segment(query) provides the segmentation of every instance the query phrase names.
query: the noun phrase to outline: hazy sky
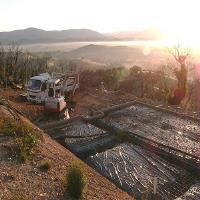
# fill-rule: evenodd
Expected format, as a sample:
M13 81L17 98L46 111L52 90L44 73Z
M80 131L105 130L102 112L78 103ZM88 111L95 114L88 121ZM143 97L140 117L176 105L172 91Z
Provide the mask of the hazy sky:
M101 32L107 32L129 30L139 30L151 27L156 27L163 30L169 34L173 33L184 32L188 34L192 34L189 32L196 32L200 33L199 21L200 17L200 0L0 0L0 31L8 31L18 29L23 29L29 27L34 27L49 30L59 30L73 28L89 28Z

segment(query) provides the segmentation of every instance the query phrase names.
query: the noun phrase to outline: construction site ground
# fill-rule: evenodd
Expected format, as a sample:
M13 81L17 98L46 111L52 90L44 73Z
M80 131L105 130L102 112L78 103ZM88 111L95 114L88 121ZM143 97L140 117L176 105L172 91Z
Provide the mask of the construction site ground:
M75 109L71 115L73 118L73 116L82 115L86 114L90 109L101 109L102 107L106 107L120 103L132 100L135 98L133 95L119 91L107 91L102 93L102 91L98 89L93 89L93 88L83 92L77 91L77 92L74 97L74 101L77 103ZM43 107L42 105L38 105L31 103L22 101L21 97L19 96L25 92L21 90L7 89L0 89L0 97L9 101L15 107L23 113L29 119L33 121L38 119L38 117L42 117L44 113Z
M133 95L129 94L119 91L102 91L98 89L92 89L82 92L78 91L75 96L73 100L77 102L75 109L71 114L71 118L72 117L83 115L85 116L92 113L97 113L104 108L108 108L116 104L120 104L138 99ZM116 188L113 184L93 170L85 164L80 161L86 170L91 170L91 172L87 172L87 175L91 180L86 194L84 198L87 199L131 199L131 197L124 193L119 189ZM106 167L106 163L110 164L110 160L114 159L112 162L116 159L121 159L121 157L117 158L117 156L122 155L123 153L132 155L134 151L143 151L142 149L138 149L131 145L122 143L120 147L115 148L111 147L106 150L105 153L101 153L96 156L92 156L88 157L87 161L93 168L97 169L99 167L93 167L93 165L100 166L99 172L107 177L115 183L120 187L122 179L118 174L118 173L122 173L117 169L119 168L115 169L116 174L114 176L109 170L109 165ZM19 97L23 91L17 90L7 89L9 90L1 90L1 97L7 100L25 116L34 122L39 122L43 123L50 122L49 117L46 121L44 110L42 105L36 105L26 102L21 101ZM141 130L145 129L144 124L148 124L154 119L153 117L154 111L148 108L144 108L145 113L142 113L141 108L136 106L137 107L129 107L134 110L130 112L132 113L130 116L129 110L124 109L109 116L102 121L113 126L120 127L120 126L125 130L123 127L125 122L122 120L118 120L118 117L125 119L127 123L138 120L144 123L140 128L138 125L135 130L137 131L137 127L142 129ZM47 143L41 147L41 152L45 152L47 153L41 156L48 157L55 159L55 163L60 163L64 168L55 169L54 173L58 175L57 170L62 173L66 166L70 164L69 162L63 166L63 162L64 163L68 161L65 160L72 160L77 159L74 155L54 141L49 138L49 136L45 135ZM167 107L167 105L160 105L150 101L151 100L146 100L147 102L155 105L156 107L166 109L166 108L174 112L178 112L185 113L184 109L176 107ZM48 192L44 192L40 191L41 195L37 199L51 199ZM193 190L192 185L188 185L184 191L178 195L184 195L191 186L191 190ZM157 159L155 155L151 157L156 159L151 162L156 163L161 163L164 161ZM167 130L166 123L162 122L163 123L157 122L162 125L161 129ZM85 129L80 126L80 130L82 130L83 134L90 134L88 129L85 133ZM136 178L138 184L143 178L145 179L146 175L139 177L139 181L137 177ZM59 181L55 181L51 184L57 188ZM145 116L145 120L149 116L149 121L143 121L143 116L140 120L140 115ZM175 169L181 173L179 174L186 174L188 176L186 172L180 171L182 170L177 168ZM113 179L117 173L117 178L119 183L117 184L117 181L113 181ZM49 146L55 147L56 151L52 154L53 148ZM59 150L60 148L65 151L65 155ZM128 128L127 131L131 131L129 124L127 124ZM48 187L43 186L41 187L48 191ZM102 187L103 190L107 189L105 193L100 191ZM91 131L93 129L90 124L88 127ZM61 134L61 129L52 130L55 135L55 130L59 130ZM108 163L106 160L109 155L113 155L108 159ZM53 157L56 153L61 156ZM105 174L111 174L111 178L110 178ZM160 128L158 126L156 123L156 130ZM97 133L95 126L93 132ZM35 169L37 165L37 159L35 162ZM192 117L197 117L193 112ZM141 159L141 156L140 159L136 159L136 161L131 161L131 162L135 162ZM74 135L67 131L70 136ZM172 122L177 123L172 119L170 118ZM143 158L145 153L146 152L142 152ZM127 177L124 183L128 184L127 183ZM63 193L60 190L57 194ZM155 116L158 116L157 112L155 112ZM150 153L147 153L147 157L149 157ZM174 183L174 178L170 178ZM181 183L179 188L181 188L183 183ZM76 133L81 135L80 131ZM50 178L45 175L46 179ZM100 134L104 134L104 132L100 132ZM162 164L164 166L170 164ZM105 165L105 169L101 167ZM96 178L92 179L92 175ZM199 194L199 190L195 193ZM184 197L181 199L189 199ZM157 118L162 121L160 117ZM44 150L46 147L48 151ZM140 163L138 166L140 170ZM148 132L150 129L148 126ZM135 159L138 156L134 156ZM174 198L177 197L175 194ZM136 120L134 118L137 116ZM123 123L120 125L121 121ZM119 151L116 155L115 153ZM36 176L36 181L38 180ZM134 177L131 181L129 182L133 181ZM95 191L95 196L93 195ZM168 198L173 199L173 197ZM124 149L124 152L121 151ZM126 161L125 164L129 161ZM108 172L105 171L108 169ZM95 181L95 184L92 182ZM177 119L179 120L179 116ZM105 189L104 187L106 183ZM113 191L113 187L115 188ZM135 190L133 187L133 191ZM134 120L130 119L133 118ZM173 113L172 116L173 119ZM166 191L168 193L170 192ZM130 194L132 193L128 192Z
M118 188L112 183L83 162L65 148L52 139L45 133L41 132L45 140L38 146L38 154L32 162L27 161L23 164L16 162L14 158L8 156L5 146L9 146L10 139L1 137L0 141L0 200L14 200L18 199L41 200L58 200L71 199L63 188L63 179L65 178L67 170L71 163L78 162L84 169L87 179L87 188L85 191L82 199L89 199L93 200L97 199L113 199L117 200L134 199ZM34 121L43 115L43 105L36 105L26 102L22 102L19 96L24 91L9 89L6 90L0 89L0 98L8 100L11 105L16 108L32 121ZM78 103L73 115L83 114L92 106L99 106L105 103L105 99L99 99L94 96L94 97L89 98L88 93L80 93L74 98ZM38 169L38 164L42 159L52 160L54 166L47 172L43 172ZM8 114L1 109L0 112L0 117Z

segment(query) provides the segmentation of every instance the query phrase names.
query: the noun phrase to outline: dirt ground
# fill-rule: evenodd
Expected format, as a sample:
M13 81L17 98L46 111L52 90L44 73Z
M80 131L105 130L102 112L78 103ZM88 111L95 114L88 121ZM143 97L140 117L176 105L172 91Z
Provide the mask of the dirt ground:
M20 94L22 94L25 92L21 90L8 89L4 90L5 89L0 89L0 99L4 99L11 103L12 105L13 106L23 113L28 119L33 120L34 120L43 113L43 106L41 105L37 105L27 102L23 102L20 97Z
M71 199L63 186L63 179L66 177L67 169L73 162L79 163L83 168L87 178L87 188L85 191L82 199L90 200L104 200L108 199L119 200L134 199L118 188L112 183L91 168L65 148L52 139L42 131L38 129L38 130L43 136L44 140L38 144L36 157L31 161L27 161L23 163L16 162L16 158L9 156L7 148L11 142L9 137L4 137L0 132L0 200L17 200L21 199L26 200L26 199L33 200L60 200ZM94 92L90 91L86 93L77 93L74 99L77 103L73 116L81 114L86 114L88 109L92 107L98 109L103 106L108 106L117 102L115 98L117 95L120 102L124 99L120 97L120 94L104 94L103 96L99 90ZM24 91L8 89L9 90L0 90L0 97L9 101L13 106L19 110L32 121L43 115L43 106L31 104L27 102L21 102L19 95ZM42 171L37 167L42 160L51 160L53 164L51 169L47 172ZM8 113L1 110L0 113L3 115L7 115Z
M135 98L132 94L125 93L118 91L115 92L111 91L106 91L102 92L101 90L97 89L88 89L88 91L80 92L82 91L77 91L74 97L74 101L76 102L76 106L74 111L71 114L71 116L83 115L87 114L88 110L91 109L99 109L103 108L108 107L115 104L121 103L132 100ZM43 105L38 105L31 103L22 101L19 95L24 93L24 91L20 90L8 89L6 90L0 89L0 98L8 100L11 104L26 116L26 117L32 121L34 121L38 119L38 117L41 117L44 113Z

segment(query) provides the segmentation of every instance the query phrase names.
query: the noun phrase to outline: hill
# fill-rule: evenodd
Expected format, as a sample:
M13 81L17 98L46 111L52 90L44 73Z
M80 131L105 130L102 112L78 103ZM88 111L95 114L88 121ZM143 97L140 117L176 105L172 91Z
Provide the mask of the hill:
M66 58L71 59L84 58L96 61L102 63L108 64L113 63L122 63L126 61L131 58L131 59L136 60L139 58L144 58L144 56L141 50L142 49L123 46L113 46L95 45L91 44L91 45L84 46L66 53Z
M33 28L27 28L27 29L11 31L9 32L0 32L0 42L4 44L10 43L13 42L17 42L21 44L32 43L41 43L58 42L79 41L104 41L113 39L112 37L108 36L106 36L98 32L88 29L72 29L57 31L46 31L41 29Z

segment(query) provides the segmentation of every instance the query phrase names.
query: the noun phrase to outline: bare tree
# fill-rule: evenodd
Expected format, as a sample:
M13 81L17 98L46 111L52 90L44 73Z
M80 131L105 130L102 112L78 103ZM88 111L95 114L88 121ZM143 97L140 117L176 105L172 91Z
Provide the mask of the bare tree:
M17 63L19 58L22 53L22 52L18 44L14 44L14 43L10 45L9 45L6 47L1 45L0 52L0 58L1 70L2 72L1 77L3 80L5 87L7 88L8 83L12 81L14 81L15 77L16 74L18 69L17 68Z
M185 97L186 93L187 81L187 75L188 71L186 63L186 61L190 55L190 50L187 48L185 48L179 44L170 49L169 51L170 53L174 58L177 63L178 63L179 67L175 67L173 70L173 73L177 79L177 86L173 93L174 94L169 94L168 98L168 102L171 104L180 104L181 100Z
M177 88L181 89L186 93L187 78L187 74L188 70L187 71L186 61L190 55L190 50L188 48L184 48L179 44L173 47L170 51L170 53L174 58L176 62L180 65L180 67L179 69L175 68L174 70L174 74L176 77L178 82L177 87Z
M32 54L28 52L23 52L19 45L14 43L13 44L6 46L4 46L0 44L0 82L2 86L3 84L6 89L8 85L17 86L14 84L18 83L22 84L26 83L29 78L30 77L39 73L45 72L48 71L48 66L49 60L52 58L45 56L40 56Z

